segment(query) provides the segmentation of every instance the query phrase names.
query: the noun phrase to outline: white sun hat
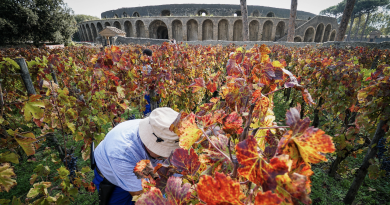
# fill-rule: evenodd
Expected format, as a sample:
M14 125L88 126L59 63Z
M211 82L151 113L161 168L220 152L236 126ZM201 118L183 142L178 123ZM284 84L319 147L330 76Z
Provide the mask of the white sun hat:
M160 156L165 157L169 157L172 151L179 148L179 139L178 135L168 129L177 117L179 113L168 107L163 107L161 108L157 108L150 113L149 117L142 119L139 124L139 132L140 138L144 145L150 150L154 153Z

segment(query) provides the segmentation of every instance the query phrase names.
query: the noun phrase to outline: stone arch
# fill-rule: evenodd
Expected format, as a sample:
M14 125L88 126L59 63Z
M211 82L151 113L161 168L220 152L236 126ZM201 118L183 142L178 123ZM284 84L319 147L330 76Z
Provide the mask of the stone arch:
M187 41L197 41L198 39L198 22L196 20L192 19L188 21L187 22Z
M123 16L124 18L128 17L128 14L125 12L123 12Z
M132 25L130 21L125 21L124 26L124 30L126 33L126 37L133 37L133 30Z
M178 41L183 41L183 26L181 21L179 20L174 20L172 23L172 35L173 39L176 39Z
M236 20L234 23L233 30L233 41L243 41L243 37L242 33L243 29L243 24L241 18L240 20Z
M325 29L324 36L322 42L327 42L329 39L331 28L331 24L328 24Z
M225 41L229 40L229 24L227 20L225 19L221 19L218 23L218 40L227 40Z
M252 16L255 17L260 17L260 13L259 10L255 10L254 12L253 10Z
M82 25L82 29L83 33L84 41L88 41L88 35L86 31L86 29L84 25Z
M322 23L320 23L317 27L316 31L315 40L313 41L317 42L321 42L323 36L322 36L324 29L324 24Z
M285 35L284 30L285 32L285 23L284 21L280 21L277 25L275 35L275 40L277 40L281 38Z
M295 38L294 36L294 42L302 42L302 38L300 36L296 36Z
M171 14L170 10L162 10L161 12L161 16L170 16Z
M114 14L113 18L119 18L117 14Z
M313 27L310 27L306 29L304 36L304 42L313 42L314 38L315 31Z
M263 26L262 39L262 41L271 41L273 26L273 22L271 21L266 21Z
M154 20L154 21L150 23L149 28L149 38L160 39L168 39L168 28L166 24L163 21L159 20Z
M333 30L330 35L329 41L335 41L336 31L337 30Z
M92 37L93 38L91 31L91 30L88 24L86 24L86 28L88 35L88 41L93 41Z
M249 24L249 40L252 41L257 41L258 39L259 30L260 26L259 21L255 20L252 20Z
M109 22L105 22L104 26L105 28L109 26L111 26Z
M137 20L136 23L136 37L145 37L145 26L143 21L139 20Z
M135 17L140 17L140 14L137 12L133 12L132 16Z
M202 40L213 40L213 22L209 19L207 19L203 21L202 26Z
M103 30L103 27L101 23L99 22L98 21L97 26L98 32L99 32Z
M237 10L234 14L236 14L233 16L242 16L241 10Z
M266 17L275 17L275 16L274 12L268 12L266 15Z
M122 30L122 28L121 24L117 21L115 21L113 25L115 25L113 26L119 29Z
M204 12L207 17L208 13L206 10L203 9L199 9L201 10L198 10L196 14L199 16L203 16L202 15Z
M91 27L93 39L93 41L95 41L97 37L97 31L95 26L92 22L91 25Z

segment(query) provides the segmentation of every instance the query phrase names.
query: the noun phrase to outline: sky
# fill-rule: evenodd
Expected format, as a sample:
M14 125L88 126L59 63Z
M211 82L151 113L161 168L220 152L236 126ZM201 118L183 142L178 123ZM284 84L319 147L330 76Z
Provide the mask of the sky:
M113 10L124 7L129 7L148 6L152 5L173 4L186 4L190 3L195 4L240 4L240 0L212 0L214 1L206 0L167 0L163 1L147 0L142 1L140 0L64 0L73 11L77 14L84 14L98 17L100 18L103 11ZM313 13L318 15L320 11L329 7L337 4L343 0L298 0L298 10L309 12ZM257 0L247 0L247 5L251 5L266 6L280 8L290 9L291 4L291 0L269 0L265 1Z

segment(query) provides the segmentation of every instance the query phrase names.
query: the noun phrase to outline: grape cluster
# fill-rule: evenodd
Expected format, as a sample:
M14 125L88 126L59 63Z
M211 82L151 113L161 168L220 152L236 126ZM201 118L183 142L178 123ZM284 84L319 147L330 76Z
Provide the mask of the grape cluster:
M379 141L377 146L378 148L378 152L377 154L378 158L381 162L381 169L386 171L386 174L389 175L390 173L390 157L386 156L385 155L388 149L386 146L386 138L384 138L382 137Z
M72 179L76 177L75 173L77 169L77 157L75 157L73 153L72 154L68 154L66 158L65 156L64 163L65 163L67 167L70 172L69 177L71 182L72 181L74 180Z

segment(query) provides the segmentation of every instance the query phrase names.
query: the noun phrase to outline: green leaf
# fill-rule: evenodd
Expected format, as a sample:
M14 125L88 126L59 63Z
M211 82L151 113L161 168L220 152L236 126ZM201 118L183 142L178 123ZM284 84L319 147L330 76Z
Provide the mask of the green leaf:
M44 166L41 164L40 164L33 170L37 175L42 176L46 176L50 174L50 168L48 166Z
M15 61L10 58L3 58L3 60L9 63L15 68L20 69L20 67Z
M78 191L80 191L76 188L74 187L70 189L69 194L74 197L76 197L78 195Z
M27 62L28 68L32 68L30 67L34 66L38 64L36 61L32 60L33 61L29 61Z
M57 194L56 196L57 200L57 204L66 205L70 204L70 198L61 194Z
M14 153L4 152L6 153L1 153L0 156L0 163L6 162L10 162L18 164L19 162L18 158L20 157L16 154Z
M74 124L69 122L67 124L68 128L72 131L72 134L73 132L74 134L76 129Z
M125 90L123 87L119 86L117 86L117 89L116 89L118 93L118 97L123 98L125 97L124 89Z
M22 133L18 134L17 132L12 132L14 133L14 137L15 139L18 143L23 149L28 156L36 154L35 153L35 148L33 144L32 143L36 141L36 139L33 133ZM8 130L7 131L8 133Z
M32 117L35 119L40 119L42 118L44 114L44 110L40 108L44 108L45 107L44 102L35 101L33 102L29 101L27 102L26 102L23 108L24 116L25 116L25 120L29 121L33 118Z
M35 188L30 188L30 189L27 195L28 198L32 198L36 197L39 193L39 189Z
M61 166L58 170L57 168L58 173L61 178L67 177L69 174L69 172L65 167Z
M31 185L34 184L35 181L38 176L37 174L33 174L30 179L30 183Z
M0 199L0 204L8 204L12 201L11 200L7 199Z
M81 173L85 174L86 173L91 171L90 167L88 166L84 167L83 167L81 171Z
M15 195L12 200L12 201L11 205L22 205L22 202L21 201L19 197L18 199Z
M9 163L5 163L1 165L0 166L0 192L6 191L9 192L9 190L17 184L16 180L10 178L16 176L12 168Z

